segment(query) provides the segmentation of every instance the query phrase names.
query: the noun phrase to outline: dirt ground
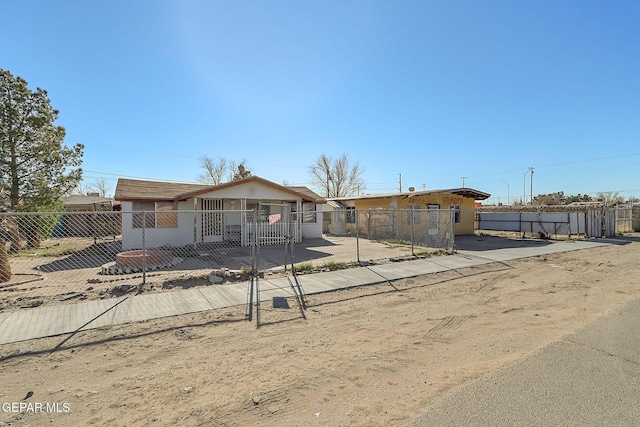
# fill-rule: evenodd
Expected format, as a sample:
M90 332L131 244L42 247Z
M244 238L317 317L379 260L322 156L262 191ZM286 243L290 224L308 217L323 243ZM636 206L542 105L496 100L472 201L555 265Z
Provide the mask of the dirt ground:
M245 306L95 330L77 334L0 346L1 379L0 386L0 425L207 426L388 426L405 425L451 391L518 359L607 314L611 314L640 294L638 255L640 243L630 243L496 264L337 292L308 296L308 308L303 313L292 301L289 309L275 309L262 304L261 325L244 320ZM20 402L44 405L42 412L14 413Z
M212 285L208 279L210 274L222 275L225 283L234 283L240 280L246 281L246 271L252 267L252 261L247 248L219 246L200 250L199 252L224 253L230 256L199 256L197 252L186 256L183 251L179 251L182 261L171 267L147 272L144 286L142 272L118 275L103 275L101 266L114 260L115 254L121 251L119 240L92 245L92 239L80 238L64 238L44 241L40 250L30 250L34 254L60 248L73 248L75 253L55 256L23 256L10 258L13 277L9 282L0 284L0 312L63 304L73 304L79 301L114 298L131 291L149 293L163 292ZM308 239L296 246L296 263L308 263L320 267L329 263L355 263L357 259L356 250L356 239L352 237L326 236L322 239ZM389 244L360 239L359 246L362 260L381 260L411 256L411 246L400 244ZM261 255L256 264L260 270L274 276L291 262L283 245L261 247ZM415 253L428 253L439 255L444 250L415 246ZM231 273L222 274L220 268L231 269Z

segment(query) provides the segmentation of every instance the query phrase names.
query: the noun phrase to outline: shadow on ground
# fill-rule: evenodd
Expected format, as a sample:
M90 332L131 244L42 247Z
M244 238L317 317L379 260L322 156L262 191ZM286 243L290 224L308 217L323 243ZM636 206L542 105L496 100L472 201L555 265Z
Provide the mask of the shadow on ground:
M459 250L470 251L486 251L490 250L514 248L537 247L553 244L553 241L549 240L535 239L518 239L494 236L456 236L455 241L456 248Z

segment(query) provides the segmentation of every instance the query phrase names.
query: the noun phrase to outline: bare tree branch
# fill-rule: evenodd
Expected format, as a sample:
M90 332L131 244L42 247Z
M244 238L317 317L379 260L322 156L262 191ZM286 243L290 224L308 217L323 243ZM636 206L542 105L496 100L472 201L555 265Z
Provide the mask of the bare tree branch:
M321 154L309 168L311 176L311 181L314 186L321 189L323 195L328 198L343 197L357 194L364 189L364 182L361 177L364 171L356 161L353 165L349 157L346 153L340 156L335 160L325 154Z

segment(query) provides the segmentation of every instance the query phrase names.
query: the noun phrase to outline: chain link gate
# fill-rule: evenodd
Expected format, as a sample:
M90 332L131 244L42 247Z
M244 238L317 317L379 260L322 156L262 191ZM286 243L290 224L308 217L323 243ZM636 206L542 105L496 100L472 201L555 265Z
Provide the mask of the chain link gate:
M261 303L272 299L274 308L280 305L288 305L285 301L288 295L292 295L304 318L305 300L304 294L295 276L295 243L301 241L301 227L302 213L292 211L290 203L266 203L260 202L256 211L254 212L250 229L250 239L252 246L253 259L252 272L249 288L248 318L252 321L252 312L254 303L256 310L256 325L261 326ZM286 273L289 269L293 275L293 279L288 275L289 286L283 287L277 287L264 279L272 274L281 273ZM261 285L261 278L265 281L264 286Z

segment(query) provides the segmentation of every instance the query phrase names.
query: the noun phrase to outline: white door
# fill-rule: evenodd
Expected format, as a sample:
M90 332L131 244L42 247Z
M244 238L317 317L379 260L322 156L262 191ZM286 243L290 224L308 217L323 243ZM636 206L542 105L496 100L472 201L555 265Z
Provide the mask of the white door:
M223 206L222 199L201 199L202 207L202 242L219 242L223 240Z
M428 210L428 235L439 235L439 214L440 206L436 204L430 204L427 206Z

